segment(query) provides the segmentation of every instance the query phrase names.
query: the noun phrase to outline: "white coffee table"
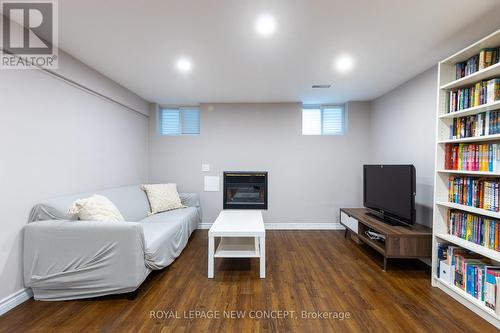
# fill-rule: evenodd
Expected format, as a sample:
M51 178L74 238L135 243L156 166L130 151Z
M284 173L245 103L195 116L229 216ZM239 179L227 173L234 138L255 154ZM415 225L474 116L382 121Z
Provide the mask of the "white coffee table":
M208 278L214 278L214 262L215 258L252 258L256 257L260 258L260 278L265 278L265 230L261 211L257 210L223 210L219 215L209 231L208 235L209 239L208 246ZM215 237L222 237L216 251L214 251Z

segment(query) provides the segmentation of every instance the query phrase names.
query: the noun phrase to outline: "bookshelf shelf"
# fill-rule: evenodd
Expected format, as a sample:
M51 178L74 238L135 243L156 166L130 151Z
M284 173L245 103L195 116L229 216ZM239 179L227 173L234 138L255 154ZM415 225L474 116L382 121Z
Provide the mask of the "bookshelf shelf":
M495 31L489 35L450 56L442 61L441 64L448 65L453 65L459 62L465 61L469 58L479 53L482 49L487 48L496 47L500 45L500 36L499 31Z
M456 139L452 139L440 140L437 142L441 144L450 143L457 143L472 142L476 142L491 141L500 140L500 134L493 134L495 135L490 135L471 137Z
M450 170L441 169L437 170L438 173L457 174L481 176L500 177L500 173L496 172L482 171L477 171L457 170Z
M500 63L490 66L465 77L453 81L443 85L439 88L442 90L451 90L460 88L474 84L479 81L489 79L500 76Z
M470 250L485 257L489 258L495 261L500 262L500 252L496 251L463 239L456 236L443 233L444 234L436 234L435 236L441 239L459 246L466 249Z
M490 321L500 321L500 316L493 310L486 306L484 302L477 299L463 290L435 276L434 275L434 279L440 288L441 289L459 301L463 300L474 306L473 311L480 315L489 317ZM459 300L457 297L454 296L459 296Z
M432 285L439 288L471 310L498 328L500 328L500 316L480 301L461 289L438 278L438 259L437 255L438 245L442 243L449 243L467 249L493 261L500 265L500 252L488 248L460 238L456 236L448 234L448 211L452 209L500 220L500 213L450 202L446 202L449 192L449 175L457 175L487 177L494 181L500 181L500 172L456 170L445 170L446 143L500 142L500 134L457 139L449 139L450 126L454 118L462 117L500 109L500 101L469 108L448 114L449 106L448 102L451 90L471 86L479 81L500 77L500 62L492 65L460 79L456 79L456 64L467 60L471 57L477 55L483 48L500 47L500 29L468 47L456 53L439 63L438 68L435 161L433 229Z
M445 119L451 119L461 117L478 114L483 112L495 110L500 109L500 101L496 101L495 103L485 104L478 106L466 109L459 111L442 114L438 118Z
M500 219L500 214L499 212L491 211L483 209L465 205L449 202L441 201L439 201L435 204L445 207L462 210L465 211L477 214L494 218Z

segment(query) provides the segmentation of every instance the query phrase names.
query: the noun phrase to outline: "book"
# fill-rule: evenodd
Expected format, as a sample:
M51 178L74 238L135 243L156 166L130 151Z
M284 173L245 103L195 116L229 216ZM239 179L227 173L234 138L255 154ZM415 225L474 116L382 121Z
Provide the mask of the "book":
M486 103L493 103L499 100L500 100L500 78L495 78L487 81L486 99Z
M486 48L482 49L479 53L474 55L468 59L464 61L455 64L456 74L456 79L462 78L493 65L499 62L499 58L500 48L496 47L491 48Z
M453 169L452 156L452 145L448 143L448 144L445 145L445 169L450 170L448 169Z
M498 58L499 54L499 48L486 48L482 50L481 50L478 56L478 64L477 69L480 70L488 67L492 65L497 63L499 60Z
M500 277L496 277L496 287L497 285L496 292L496 304L495 311L497 315L500 315L500 288L497 286L500 286Z
M456 64L456 78L458 79L474 73L475 72L479 70L479 65L480 55L478 54L473 56L467 60ZM484 53L483 56L484 58Z
M451 90L448 94L447 108L448 108L447 112L450 113L489 103L493 103L500 100L500 78L493 78L491 79L478 82L468 87L462 88L455 90Z
M495 219L459 210L451 209L448 212L448 221L447 225L449 234L496 251L500 251L499 233L500 227L500 221ZM465 193L460 195L467 196ZM494 207L493 208L498 209L498 207ZM483 204L489 207L489 205Z
M457 139L471 137L477 137L487 135L499 134L500 110L495 110L493 111L488 111L475 115L454 118L450 127L450 139Z
M474 297L480 300L484 300L483 292L484 280L484 271L486 264L480 259L464 259L462 263L463 267L464 290L469 294Z
M497 288L498 290L497 278L500 278L500 267L490 266L486 266L485 269L484 293L483 297L486 306L496 311L497 305Z
M477 143L469 144L459 143L461 144L449 144L445 145L444 167L448 170L484 171L489 172L496 172L500 171L500 143L487 143L481 144Z
M458 287L468 294L482 302L489 308L500 314L500 267L493 265L491 260L483 257L471 251L458 246L445 243L438 243L437 248L438 267L437 276L442 282ZM442 270L439 266L443 266Z

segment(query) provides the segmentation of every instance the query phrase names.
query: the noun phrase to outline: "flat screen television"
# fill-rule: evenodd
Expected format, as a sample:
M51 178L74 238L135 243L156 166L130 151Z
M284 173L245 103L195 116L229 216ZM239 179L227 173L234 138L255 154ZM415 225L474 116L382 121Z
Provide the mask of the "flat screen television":
M372 211L389 223L394 224L402 224L413 225L415 221L416 170L413 165L364 165L364 174L363 181L364 193L363 198L364 202L364 206Z

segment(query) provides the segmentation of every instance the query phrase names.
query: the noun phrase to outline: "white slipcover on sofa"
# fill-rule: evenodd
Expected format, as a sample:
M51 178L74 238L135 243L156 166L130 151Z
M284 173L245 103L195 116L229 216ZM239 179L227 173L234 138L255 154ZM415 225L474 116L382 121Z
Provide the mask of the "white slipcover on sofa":
M171 264L180 254L186 245L190 236L201 220L201 211L198 195L180 193L182 204L189 207L148 216L149 210L149 203L146 195L139 185L133 185L94 192L61 197L38 204L32 209L29 221L24 230L24 281L26 286L32 288L36 300L63 300L94 297L135 291L151 271L161 269ZM80 221L74 216L68 213L68 209L75 200L87 197L93 194L103 195L111 200L125 218L126 222Z

